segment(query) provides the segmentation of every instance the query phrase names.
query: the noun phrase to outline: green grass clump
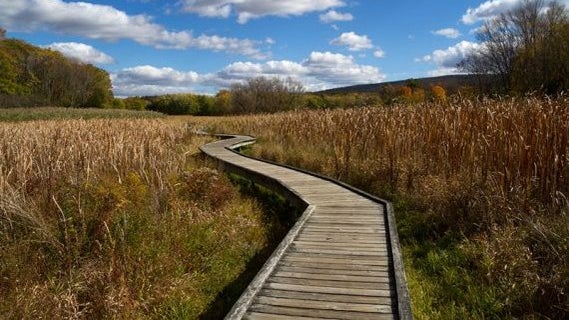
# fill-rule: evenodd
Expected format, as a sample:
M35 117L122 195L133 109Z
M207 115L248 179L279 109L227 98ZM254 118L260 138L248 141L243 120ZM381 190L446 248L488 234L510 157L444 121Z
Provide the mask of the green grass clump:
M165 116L160 113L152 111L140 111L116 109L77 108L42 107L36 108L0 108L0 122L17 122L22 121L45 120L83 119L135 119L158 118Z

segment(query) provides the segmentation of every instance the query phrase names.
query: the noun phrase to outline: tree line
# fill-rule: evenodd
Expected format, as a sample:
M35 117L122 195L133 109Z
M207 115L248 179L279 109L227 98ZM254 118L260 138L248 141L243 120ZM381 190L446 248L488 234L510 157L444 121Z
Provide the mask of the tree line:
M60 53L52 50L40 48L29 44L24 41L15 39L6 39L4 30L0 28L0 105L11 107L47 106L76 107L84 108L89 107L98 108L110 106L113 101L112 85L109 75L106 71L89 64L85 64L73 59L67 58Z
M531 92L554 94L569 90L569 13L565 6L555 1L546 4L543 0L526 0L520 6L486 22L478 32L477 37L482 45L480 49L475 51L459 64L459 68L466 72L482 76L487 75L495 75L497 87L501 92L520 94Z

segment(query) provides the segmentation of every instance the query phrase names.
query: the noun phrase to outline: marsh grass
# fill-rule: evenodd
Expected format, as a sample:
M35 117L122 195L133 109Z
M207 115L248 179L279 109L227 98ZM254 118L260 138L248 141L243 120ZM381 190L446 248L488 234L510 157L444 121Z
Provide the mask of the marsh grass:
M163 114L151 111L142 111L111 109L89 108L72 108L50 107L37 107L35 108L0 108L0 122L14 122L40 120L59 120L82 119L86 120L91 119L136 119L161 118L165 117Z
M199 159L197 147L207 142L209 138L195 137L186 125L177 121L151 120L61 120L0 123L0 318L28 319L95 318L196 318L208 311L221 293L243 273L251 259L266 248L272 231L258 204L250 198L241 196L225 176L208 167Z
M198 124L219 132L244 133L259 137L259 142L251 150L253 155L319 172L339 179L382 197L393 200L397 206L398 226L404 249L415 315L420 319L460 318L544 317L562 319L569 315L569 201L569 99L564 96L554 99L482 99L477 101L457 100L446 102L339 110L303 111L278 114L211 119Z

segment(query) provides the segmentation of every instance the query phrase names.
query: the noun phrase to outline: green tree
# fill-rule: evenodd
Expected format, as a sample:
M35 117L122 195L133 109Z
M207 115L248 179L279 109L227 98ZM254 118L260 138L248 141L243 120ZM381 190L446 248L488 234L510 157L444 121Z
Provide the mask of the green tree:
M107 72L91 65L82 63L65 57L58 52L33 46L23 41L12 39L0 40L0 101L3 105L18 106L45 105L69 107L104 107L111 104L113 99L110 77Z

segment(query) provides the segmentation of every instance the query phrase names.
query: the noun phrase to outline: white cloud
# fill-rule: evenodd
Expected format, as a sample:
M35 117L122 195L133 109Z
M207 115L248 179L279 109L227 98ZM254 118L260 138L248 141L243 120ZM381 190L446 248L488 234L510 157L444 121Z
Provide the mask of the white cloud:
M484 2L477 7L473 9L469 8L462 18L462 22L466 24L471 24L475 23L479 21L486 20L507 11L512 9L518 5L523 1L521 0L490 0Z
M462 17L462 22L466 24L473 24L480 21L484 21L495 17L502 13L504 13L515 8L523 3L524 0L489 0L484 2L475 8L469 8L466 13ZM559 2L569 7L569 0L562 0L557 2ZM545 3L553 2L551 0L546 0Z
M346 5L343 0L280 0L276 1L258 0L183 0L183 11L196 13L202 16L211 17L228 18L234 11L237 15L237 21L242 24L246 23L251 19L266 16L278 16L282 17L302 15L306 13L322 11Z
M111 6L79 2L65 2L61 0L16 0L16 1L0 1L0 20L4 27L18 31L31 31L45 29L59 33L76 35L88 38L115 41L122 39L129 39L141 44L161 49L182 49L193 48L237 53L262 59L265 55L258 48L259 42L246 39L227 38L214 35L201 35L195 38L190 30L170 31L161 25L154 23L152 17L145 15L129 15Z
M64 55L68 57L73 58L85 63L96 64L110 64L114 63L114 59L110 56L100 51L89 45L81 43L73 42L61 42L57 43L53 43L42 47L51 49L60 52Z
M344 13L338 12L334 10L330 10L324 14L321 14L319 17L321 22L326 23L330 23L340 21L352 21L353 19L353 15L349 13Z
M384 58L385 56L385 51L379 48L378 49L374 51L373 56L377 58Z
M303 83L308 90L319 90L346 85L381 82L386 78L376 67L357 64L353 57L331 52L312 52L308 58L300 62L285 60L275 60L262 63L248 62L234 62L215 73L201 74L191 71L180 71L169 68L159 68L151 66L141 66L124 69L112 75L113 86L116 95L122 96L162 94L167 93L194 92L205 89L211 93L222 87L228 87L232 84L245 81L249 78L262 76L283 78L290 77L297 79Z
M323 86L327 87L363 83L382 82L386 77L375 67L367 65L360 65L355 62L353 57L336 53L324 52L312 52L309 58L303 62L303 66L309 70L308 75L320 81Z
M333 39L330 44L348 47L348 50L353 51L359 51L373 48L372 41L365 35L359 35L353 32L347 32L342 34L337 38Z
M111 75L112 82L115 95L119 96L150 95L156 95L160 94L189 92L193 90L195 85L199 84L202 78L198 73L192 71L186 72L179 71L168 67L159 68L148 65L134 67L124 69L116 73Z
M455 28L445 28L439 30L433 31L430 33L437 35L446 37L450 39L454 39L459 37L461 35L459 31Z
M466 41L461 41L455 45L443 50L436 50L420 59L415 59L416 62L420 61L424 62L433 63L436 65L437 69L431 72L433 74L444 74L457 73L458 71L456 65L470 54L483 48L482 44Z

